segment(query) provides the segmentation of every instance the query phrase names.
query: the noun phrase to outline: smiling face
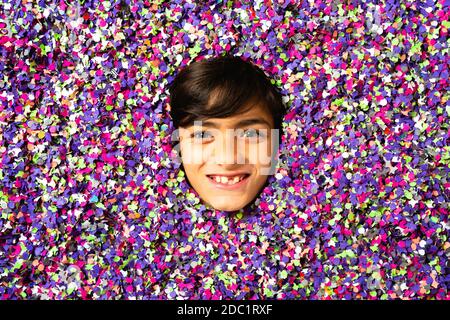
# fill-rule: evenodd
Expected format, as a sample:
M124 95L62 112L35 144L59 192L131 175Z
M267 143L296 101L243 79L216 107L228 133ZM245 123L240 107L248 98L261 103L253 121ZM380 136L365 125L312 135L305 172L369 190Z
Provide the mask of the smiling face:
M278 146L278 132L274 127L274 122L270 113L259 104L252 107L245 112L237 115L225 118L212 118L202 121L196 121L192 126L179 128L181 159L187 178L191 185L198 193L204 204L218 210L229 211L235 211L241 209L254 200L266 183L269 174L272 174L275 153Z

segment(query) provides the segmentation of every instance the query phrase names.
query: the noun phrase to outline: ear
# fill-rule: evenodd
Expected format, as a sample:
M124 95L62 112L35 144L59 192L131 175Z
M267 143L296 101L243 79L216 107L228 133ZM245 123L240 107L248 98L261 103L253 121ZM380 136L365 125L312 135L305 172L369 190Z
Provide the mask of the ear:
M182 165L182 163L181 150L173 149L173 160L177 163L178 163Z

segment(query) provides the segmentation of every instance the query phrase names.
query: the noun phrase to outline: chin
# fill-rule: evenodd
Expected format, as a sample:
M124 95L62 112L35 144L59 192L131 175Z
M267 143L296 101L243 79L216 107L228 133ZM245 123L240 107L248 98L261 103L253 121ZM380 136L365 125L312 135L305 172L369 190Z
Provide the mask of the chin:
M245 204L239 205L234 204L229 202L215 201L217 202L210 202L210 206L217 210L233 212L231 211L237 211L245 207Z
M215 209L218 210L224 211L231 212L237 211L243 208L245 206L214 206Z

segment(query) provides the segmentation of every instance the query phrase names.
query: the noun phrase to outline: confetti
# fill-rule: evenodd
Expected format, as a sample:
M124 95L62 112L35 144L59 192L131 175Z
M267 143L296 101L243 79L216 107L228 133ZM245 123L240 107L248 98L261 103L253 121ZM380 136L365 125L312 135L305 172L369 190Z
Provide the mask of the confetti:
M449 252L450 128L448 52L449 11L446 1L284 1L207 1L202 5L192 1L70 2L58 1L5 3L0 20L0 299L449 299ZM235 214L208 210L189 186L179 165L170 158L173 126L168 115L168 87L180 69L192 61L229 53L259 65L282 91L290 111L284 120L282 152L276 173L252 206Z

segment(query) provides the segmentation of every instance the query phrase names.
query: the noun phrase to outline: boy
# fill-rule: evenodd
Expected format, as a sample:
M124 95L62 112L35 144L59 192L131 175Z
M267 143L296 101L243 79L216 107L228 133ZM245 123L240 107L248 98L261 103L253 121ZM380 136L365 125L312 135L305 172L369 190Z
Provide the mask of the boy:
M175 150L180 151L182 167L190 184L206 205L218 210L229 211L238 211L253 201L263 189L269 175L274 173L281 139L282 121L286 111L281 94L259 67L238 57L224 56L195 62L183 69L175 78L170 88L170 114L176 130L175 134L180 141Z

